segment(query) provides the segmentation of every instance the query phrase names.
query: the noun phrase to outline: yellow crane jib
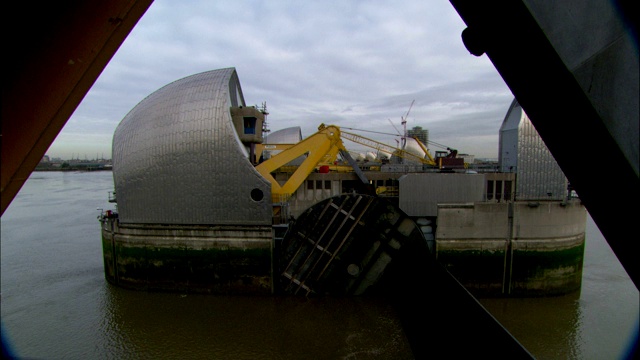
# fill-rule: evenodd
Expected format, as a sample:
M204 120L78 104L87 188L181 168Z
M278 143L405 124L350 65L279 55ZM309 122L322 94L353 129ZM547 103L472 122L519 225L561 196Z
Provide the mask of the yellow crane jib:
M341 150L347 152L341 140L341 132L338 126L321 124L316 133L304 139L296 144L287 144L286 149L257 165L256 170L272 184L272 202L277 203L287 201L288 199L314 170L319 163L334 161ZM280 168L303 155L307 156L302 163L288 179L283 185L279 183L272 174ZM270 146L267 143L264 147Z
M416 137L413 137L413 138L420 147L423 150L428 161L427 163L430 165L436 165L436 161L435 160L430 154L428 150L424 144Z

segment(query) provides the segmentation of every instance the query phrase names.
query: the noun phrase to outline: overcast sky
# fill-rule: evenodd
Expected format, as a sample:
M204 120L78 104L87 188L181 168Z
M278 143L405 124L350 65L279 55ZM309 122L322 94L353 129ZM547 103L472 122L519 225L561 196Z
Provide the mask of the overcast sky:
M47 152L49 156L66 158L111 158L111 144L115 128L128 112L147 96L167 84L187 76L206 71L230 67L236 67L247 106L267 103L269 128L273 131L299 125L305 137L314 133L321 123L392 134L402 130L401 118L407 115L407 127L419 126L429 130L429 140L481 158L497 158L499 128L513 99L513 95L486 56L476 57L468 53L459 37L465 25L448 0L410 1L318 1L313 3L293 1L183 1L156 0L124 42ZM348 130L391 145L396 145L395 136ZM431 152L443 149L431 143ZM351 151L352 143L344 142Z

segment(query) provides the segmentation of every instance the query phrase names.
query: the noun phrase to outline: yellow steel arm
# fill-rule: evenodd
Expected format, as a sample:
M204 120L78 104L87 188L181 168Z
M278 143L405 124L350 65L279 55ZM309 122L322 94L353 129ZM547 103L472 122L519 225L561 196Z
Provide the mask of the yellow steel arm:
M265 150L270 151L281 151L286 150L294 146L296 144L255 144L255 158L259 160Z
M341 131L337 126L321 124L316 133L256 166L256 170L265 178L271 182L272 188L272 199L274 203L287 200L305 180L320 162L330 162L335 160L337 153L341 150L346 151L341 139ZM308 156L287 181L284 185L280 185L271 173L295 159L305 154Z
M430 154L428 150L425 146L417 137L413 137L413 139L417 142L420 147L425 153L431 164L432 163L434 165L436 164L435 160L433 158Z

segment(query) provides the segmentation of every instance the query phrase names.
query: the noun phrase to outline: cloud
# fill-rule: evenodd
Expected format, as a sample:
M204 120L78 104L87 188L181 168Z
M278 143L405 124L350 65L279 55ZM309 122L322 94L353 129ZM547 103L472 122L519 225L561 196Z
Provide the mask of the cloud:
M385 132L396 133L389 120L397 127L414 100L406 125L428 128L432 137L453 144L462 143L474 146L468 152L485 157L497 157L497 144L484 145L482 141L497 140L497 132L513 96L486 56L478 58L468 54L459 37L465 26L451 4L445 1L364 1L299 2L291 1L254 2L250 1L219 2L201 1L178 2L156 0L125 41L51 147L49 152L59 152L77 148L76 153L95 153L92 148L110 148L113 131L122 118L141 100L166 84L199 72L228 67L236 67L247 104L253 105L267 103L270 114L267 120L273 130L300 125L305 136L314 133L320 123ZM86 145L70 134L93 134L101 144ZM378 140L393 141L393 137L368 133Z

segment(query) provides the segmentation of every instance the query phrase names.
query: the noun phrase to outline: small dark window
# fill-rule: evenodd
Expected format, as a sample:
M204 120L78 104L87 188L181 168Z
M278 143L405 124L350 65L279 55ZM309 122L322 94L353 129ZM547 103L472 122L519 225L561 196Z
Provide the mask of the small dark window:
M351 193L355 191L356 191L358 182L354 180L343 180L342 183L342 193Z
M329 189L330 191L331 187L331 181L327 180L325 180L324 183L324 187L325 189Z
M256 123L257 119L254 117L244 117L244 134L255 134L256 132Z
M512 200L512 181L508 180L504 182L504 196L505 200Z
M316 189L322 189L322 180L316 180Z
M313 180L307 180L307 189L309 190L313 190Z
M489 200L493 199L494 195L494 181L492 180L488 180L487 183L487 200Z
M503 182L501 181L496 181L496 187L495 196L497 200L501 200L502 196L502 186Z

